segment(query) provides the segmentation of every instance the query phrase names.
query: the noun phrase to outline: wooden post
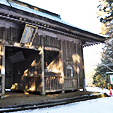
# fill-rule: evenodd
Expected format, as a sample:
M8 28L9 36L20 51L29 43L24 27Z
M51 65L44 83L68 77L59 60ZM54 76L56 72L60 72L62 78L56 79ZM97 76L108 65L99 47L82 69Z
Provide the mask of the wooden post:
M78 67L76 68L77 70L78 82L77 81L78 85L78 90L79 88L79 83L80 85L79 78L79 69L78 71L79 66L78 61L76 66ZM78 51L79 47L78 49L78 44L76 42L76 56L78 57L78 53L79 55ZM77 59L78 59L78 58L77 58Z
M63 41L61 41L61 56L62 66L62 70L61 74L64 80L63 84L62 85L62 93L64 93L64 84L65 80L64 73L64 62L63 51L64 51L63 48Z
M1 56L2 60L1 58L1 64L2 68L1 68L2 82L2 94L5 94L5 39L7 32L6 33L6 28L4 28L3 31L3 37L1 45Z
M81 44L81 51L82 63L82 68L83 72L82 70L83 78L83 91L86 91L85 84L85 74L84 65L84 61L83 48Z
M42 41L42 54L40 55L42 55L41 59L42 65L42 95L45 95L45 89L44 76L44 41L43 37L41 37Z
M5 45L3 45L2 48L3 55L2 58L2 67L1 71L2 77L2 94L5 94Z

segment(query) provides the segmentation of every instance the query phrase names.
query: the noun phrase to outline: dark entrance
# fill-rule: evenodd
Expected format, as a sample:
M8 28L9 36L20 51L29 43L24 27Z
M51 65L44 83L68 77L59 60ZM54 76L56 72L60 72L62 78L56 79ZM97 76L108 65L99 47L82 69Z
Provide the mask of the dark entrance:
M24 76L28 76L37 75L41 73L41 65L39 51L34 50L30 49L16 47L12 47L6 46L5 53L5 63L6 77L6 81L5 88L11 88L13 84L18 84L19 90L21 90L25 89L25 82L26 81L22 80Z

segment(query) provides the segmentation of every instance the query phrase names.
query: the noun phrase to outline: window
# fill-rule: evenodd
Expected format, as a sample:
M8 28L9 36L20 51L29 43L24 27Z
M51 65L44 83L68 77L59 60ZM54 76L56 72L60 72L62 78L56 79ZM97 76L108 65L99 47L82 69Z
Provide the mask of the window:
M29 43L33 42L35 36L37 31L37 27L35 26L30 25L26 24L22 37L20 43Z
M70 65L69 64L66 68L67 72L67 77L73 77L73 67Z

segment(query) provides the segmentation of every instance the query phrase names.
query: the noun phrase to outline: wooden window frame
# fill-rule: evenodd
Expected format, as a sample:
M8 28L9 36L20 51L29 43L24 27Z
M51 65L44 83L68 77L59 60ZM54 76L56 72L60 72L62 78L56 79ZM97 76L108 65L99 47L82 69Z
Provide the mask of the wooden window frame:
M71 65L67 65L66 70L71 70L71 72L70 76L65 75L68 77L73 77L74 75L73 67Z
M22 39L21 37L20 43L24 44L27 43L32 43L35 37L38 27L32 25L26 24L24 30L23 34L22 35ZM27 35L25 35L29 32L31 32L32 33L31 36ZM33 31L32 32L29 30L32 28ZM31 28L29 29L27 28ZM29 31L27 31L27 30L28 30Z

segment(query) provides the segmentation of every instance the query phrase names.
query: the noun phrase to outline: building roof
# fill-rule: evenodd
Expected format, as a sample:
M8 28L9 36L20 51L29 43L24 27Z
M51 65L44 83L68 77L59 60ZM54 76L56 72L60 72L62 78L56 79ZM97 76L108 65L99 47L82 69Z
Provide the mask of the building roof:
M0 0L0 4L1 4L15 8L21 10L31 13L44 17L45 17L52 20L65 24L72 26L74 26L64 21L59 17L61 16L55 13L53 13L49 11L39 8L35 6L33 6L29 4L22 2L18 0Z
M79 28L64 21L59 17L61 16L55 13L53 13L49 11L39 8L35 6L33 6L27 3L22 2L18 0L0 0L0 4L10 7L23 11L28 12L32 14L33 14L46 18L60 23L65 25L76 29L81 31L82 32L88 33L88 34L99 37L100 38L104 37L103 36L93 33L90 32Z

